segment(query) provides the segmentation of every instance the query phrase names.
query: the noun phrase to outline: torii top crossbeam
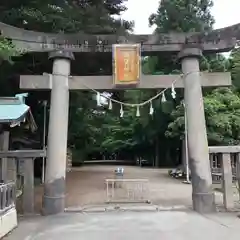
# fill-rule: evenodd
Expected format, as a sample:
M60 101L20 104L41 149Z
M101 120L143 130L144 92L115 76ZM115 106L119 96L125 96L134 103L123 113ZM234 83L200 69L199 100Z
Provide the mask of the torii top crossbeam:
M142 43L142 55L152 55L158 52L179 52L186 45L190 44L202 49L203 52L208 53L225 52L231 50L236 44L238 39L240 41L240 23L229 27L208 32L194 33L178 33L143 35L138 35L126 34L121 36L117 34L103 35L91 35L81 32L74 34L59 34L38 32L26 30L8 25L0 22L0 27L1 35L12 40L18 47L31 52L48 52L56 49L63 48L66 50L73 52L97 52L106 53L112 52L112 44L119 43Z

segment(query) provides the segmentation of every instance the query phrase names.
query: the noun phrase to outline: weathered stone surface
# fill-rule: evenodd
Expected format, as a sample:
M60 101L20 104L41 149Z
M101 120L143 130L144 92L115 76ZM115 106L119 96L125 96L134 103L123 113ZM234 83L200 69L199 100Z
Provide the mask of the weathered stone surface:
M116 87L113 83L112 76L73 76L68 79L69 89L72 90L87 90L91 89L100 90L114 89ZM143 75L142 74L140 84L131 88L138 89L153 89L170 88L172 84L175 80L179 78L179 80L174 83L174 88L183 88L183 82L180 75ZM23 89L39 90L42 89L52 89L51 78L49 74L45 74L43 75L20 75L20 88ZM230 86L232 85L231 76L230 72L218 73L209 73L201 72L201 83L202 87L209 87ZM125 88L121 87L122 91ZM129 89L129 87L126 88Z
M15 44L20 48L35 52L48 52L57 49L63 49L74 52L112 52L112 44L121 43L138 43L142 44L142 54L145 55L153 54L159 52L180 52L184 44L193 45L201 49L206 52L223 52L231 50L236 44L236 39L240 39L238 31L239 27L239 24L224 29L220 29L209 33L178 33L143 35L137 35L127 34L123 36L116 35L91 35L81 32L74 34L60 34L37 32L21 29L0 22L0 29L2 36L12 39Z
M59 50L60 51L56 51L50 52L49 57L49 59L62 58L63 58L71 60L75 60L74 54L73 53L69 51L65 51Z
M65 184L66 166L67 150L68 116L69 103L68 76L70 73L70 62L69 55L63 51L59 51L55 53L56 57L53 62L53 73L54 75L52 79L51 103L50 112L49 123L47 155L46 168L45 183L44 188L45 191L43 205L43 214L55 214L63 212L65 207Z
M65 178L61 178L54 180L55 181L45 183L44 188L43 207L43 212L42 210L43 215L48 215L57 214L63 212L64 212L65 206Z
M45 157L46 155L46 154L45 150L28 150L25 149L21 150L14 150L4 151L0 151L0 158L5 158L3 157L10 158L29 158Z
M202 42L211 42L213 41L218 42L222 39L231 39L240 40L240 23L223 28L222 28L207 32L199 33L194 34L188 38L189 42L199 41Z
M230 153L225 153L223 154L222 155L222 170L223 182L222 180L223 197L224 207L228 210L234 209L234 200L233 181L232 167L231 162L231 158Z
M199 73L199 61L198 59L202 54L199 49L190 48L188 49L184 49L181 55L182 72L186 75L183 80L184 84L184 99L186 115L186 122L188 145L189 162L191 173L193 208L193 209L200 213L209 213L215 211L215 207L214 194L212 190L212 181L209 160L208 142L207 137L205 116L201 84L201 77Z
M33 214L34 212L34 159L29 159L25 158L24 160L23 158L24 164L24 179L23 198L23 208L24 214Z
M238 145L234 146L210 146L209 149L209 153L239 153L240 151L240 146Z
M8 165L7 158L3 158L1 159L0 160L0 181L6 182L8 179ZM0 150L4 150L6 151L9 147L9 132L7 131L2 131L4 132L0 132Z
M193 209L196 211L202 214L208 214L212 213L216 211L215 201L215 197L213 192L201 193L202 192L194 193L194 191L192 195ZM194 187L193 188L194 190Z

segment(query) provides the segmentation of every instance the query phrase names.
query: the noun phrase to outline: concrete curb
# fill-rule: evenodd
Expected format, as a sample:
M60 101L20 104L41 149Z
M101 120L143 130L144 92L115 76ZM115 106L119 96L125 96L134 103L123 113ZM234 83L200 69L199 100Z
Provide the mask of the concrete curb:
M126 211L139 212L150 212L169 211L179 211L184 210L182 211L191 210L191 209L183 205L171 206L161 206L157 205L145 206L144 205L138 206L128 206L116 205L114 206L91 206L83 207L79 206L66 208L65 211L67 213L94 213L113 212L119 211L122 212Z

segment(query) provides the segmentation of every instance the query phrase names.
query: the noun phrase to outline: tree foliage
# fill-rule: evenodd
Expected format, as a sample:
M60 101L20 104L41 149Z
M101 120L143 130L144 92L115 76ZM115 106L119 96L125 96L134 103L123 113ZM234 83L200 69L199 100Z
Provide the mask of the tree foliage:
M210 12L211 8L213 5L213 0L162 0L159 5L159 7L156 14L152 14L149 19L150 26L155 25L157 26L156 31L159 32L174 31L178 32L201 31L205 31L211 29L214 23L214 19Z
M204 97L204 105L209 145L235 145L239 144L240 137L239 132L240 134L240 96L232 90L228 88L219 88L214 90L210 93ZM184 138L184 107L181 103L171 114L173 120L169 123L168 127L168 131L166 131L166 136L171 137L179 137Z
M12 58L12 57L16 57L21 55L22 53L22 51L18 49L8 40L4 38L0 38L0 61L8 61L9 63L13 63Z
M30 30L46 32L75 32L98 33L102 34L111 33L115 33L132 29L133 23L120 20L118 16L127 9L124 4L125 0L101 0L97 1L93 0L80 0L76 1L70 0L44 0L40 1L32 0L15 0L11 1L1 1L0 6L0 21L11 25ZM73 92L70 97L71 101L69 125L69 145L82 152L89 152L94 150L99 144L97 140L94 140L98 131L97 119L101 116L96 116L92 122L89 116L94 115L95 108L92 92ZM44 72L51 72L51 62L46 61L47 56L42 54L32 54L26 54L16 61L14 67L7 64L2 65L0 77L0 95L13 95L19 91L18 81L20 74L41 74ZM91 73L99 73L102 67L104 70L111 68L111 58L107 59L99 58L93 54L83 61L80 68L78 63L74 66L74 61L72 68L78 70L77 74L84 75ZM43 127L43 107L40 101L49 100L49 93L40 92L33 92L27 100L30 105L39 127L39 134L38 138L41 139ZM11 43L7 44L3 39L3 43L0 47L0 52L4 58L15 54L14 50Z
M81 0L77 1L73 0L45 0L39 1L35 0L21 1L15 0L2 3L0 5L1 16L0 17L1 21L5 22L12 25L31 30L47 32L72 32L83 31L89 33L109 33L116 32L121 26L120 21L113 18L113 15L118 15L127 9L123 4L126 0L109 0L105 1L101 0L97 1L87 0ZM134 24L130 22L124 21L124 29L131 29Z

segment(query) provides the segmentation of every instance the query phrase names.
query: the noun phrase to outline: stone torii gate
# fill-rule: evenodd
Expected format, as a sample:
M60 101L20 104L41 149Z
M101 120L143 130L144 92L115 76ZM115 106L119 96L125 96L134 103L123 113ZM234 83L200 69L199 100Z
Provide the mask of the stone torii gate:
M2 35L11 39L18 47L34 52L49 52L49 58L53 60L53 71L52 75L44 74L40 76L33 75L21 76L20 81L20 88L30 90L51 89L51 102L49 126L47 156L44 200L43 209L44 214L56 214L64 211L65 205L65 177L68 123L69 94L69 90L85 90L89 88L98 90L102 89L104 90L116 88L112 82L112 76L76 76L70 77L70 65L74 57L73 53L79 56L92 52L96 52L99 54L112 54L112 44L120 43L141 43L141 52L143 56L156 55L156 53L178 53L178 58L181 63L184 76L182 81L176 82L175 87L185 89L184 99L186 107L187 124L188 132L188 146L193 189L192 193L193 205L194 210L203 213L215 211L214 194L212 188L212 182L209 161L208 143L207 138L202 92L202 87L231 86L231 80L230 73L200 73L199 66L199 59L203 54L225 52L231 50L236 44L236 38L239 38L239 24L225 29L218 30L208 33L193 33L183 34L179 33L144 35L128 35L124 36L110 35L88 35L83 33L73 34L53 34L36 32L24 30L0 23L0 28ZM131 88L144 89L169 88L174 80L176 79L176 75L156 76L142 75L141 80L138 85Z

